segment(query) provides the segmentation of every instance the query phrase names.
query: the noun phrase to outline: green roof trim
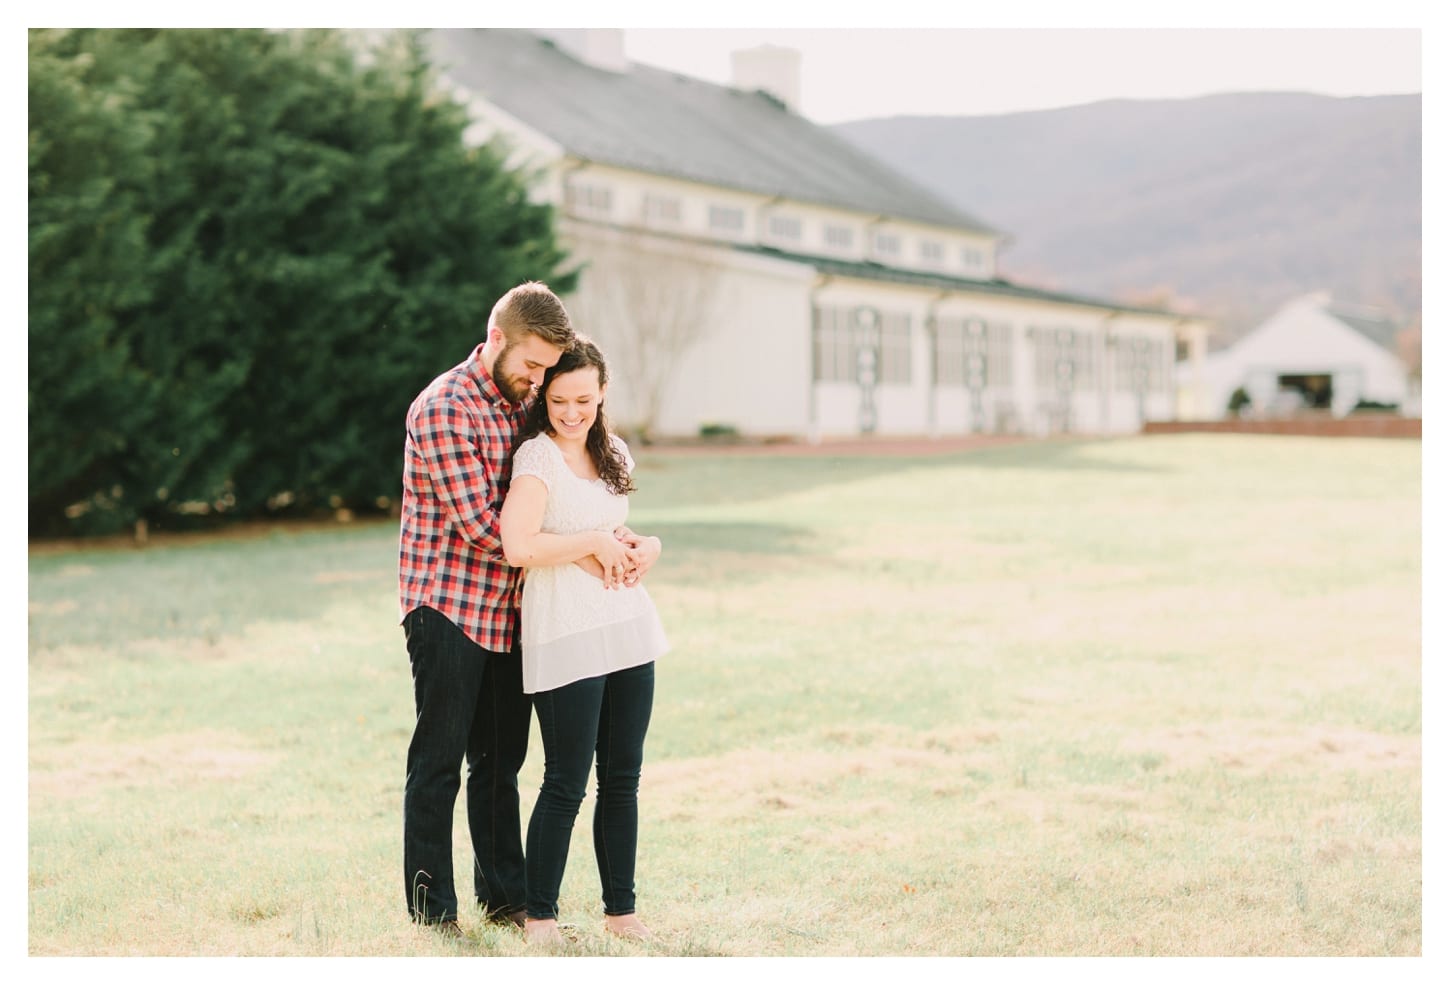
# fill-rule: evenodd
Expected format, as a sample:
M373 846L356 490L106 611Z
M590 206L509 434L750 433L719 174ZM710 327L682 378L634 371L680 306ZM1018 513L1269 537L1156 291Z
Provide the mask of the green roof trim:
M1072 294L1022 286L1000 278L984 280L896 268L869 261L854 261L792 253L773 248L748 245L735 245L735 249L742 252L810 265L823 274L873 281L992 295L1031 301L1043 301L1087 307L1115 312L1150 315L1181 320L1206 321L1210 319L1164 309L1130 305Z

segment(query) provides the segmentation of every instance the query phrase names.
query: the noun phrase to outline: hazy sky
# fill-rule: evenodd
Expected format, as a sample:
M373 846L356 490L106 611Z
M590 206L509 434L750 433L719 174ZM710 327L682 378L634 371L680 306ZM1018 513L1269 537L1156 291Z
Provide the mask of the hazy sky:
M1422 92L1421 31L1414 29L1128 29L826 28L822 29L634 28L624 31L625 54L629 59L724 84L731 80L730 52L766 44L795 48L801 53L801 114L821 124L892 115L975 115L1060 107L1111 98L1182 98L1220 92L1306 91L1338 96Z
M769 43L801 52L801 114L821 124L889 115L976 115L1061 107L1111 98L1181 98L1221 92L1306 91L1339 96L1423 92L1422 61L1436 71L1435 31L1423 31L1435 0L1376 0L1347 4L1324 0L1216 0L1210 5L1119 0L1016 0L1006 5L943 0L887 0L871 4L801 0L731 0L725 3L568 0L535 0L525 5L413 1L405 5L356 0L349 4L255 0L243 7L140 1L120 8L100 0L51 0L46 22L55 26L128 23L173 26L376 26L623 27L627 58L723 84L731 82L730 52ZM1430 55L1422 60L1422 34Z

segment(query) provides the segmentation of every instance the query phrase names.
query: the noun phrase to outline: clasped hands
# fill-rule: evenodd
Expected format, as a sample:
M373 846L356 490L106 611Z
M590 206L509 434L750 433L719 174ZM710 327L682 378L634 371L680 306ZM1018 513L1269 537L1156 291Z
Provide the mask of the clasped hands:
M602 580L606 589L636 586L662 553L659 538L638 535L623 525L612 531L600 531L598 547L588 560L593 559L600 567L596 572L592 565L585 568Z

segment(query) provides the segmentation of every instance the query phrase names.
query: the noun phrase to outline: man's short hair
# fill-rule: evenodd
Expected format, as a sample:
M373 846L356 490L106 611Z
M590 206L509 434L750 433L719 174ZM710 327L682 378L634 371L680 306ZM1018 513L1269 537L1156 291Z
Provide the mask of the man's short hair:
M508 342L519 342L525 334L532 334L561 349L574 340L574 332L569 315L560 299L543 283L531 280L514 287L495 303L488 324L501 328Z

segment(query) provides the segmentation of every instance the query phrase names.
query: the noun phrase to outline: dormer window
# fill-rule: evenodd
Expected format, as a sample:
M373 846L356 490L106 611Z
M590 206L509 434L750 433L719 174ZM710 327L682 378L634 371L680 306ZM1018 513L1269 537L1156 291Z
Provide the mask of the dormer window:
M769 218L767 229L771 239L797 241L801 240L802 228L801 220L795 217L775 215Z
M681 202L679 198L646 193L643 200L643 212L646 222L661 224L679 224L681 220Z
M939 266L943 263L945 252L942 242L934 240L922 240L919 245L920 258L922 263L933 266Z
M709 224L711 229L723 232L738 233L744 230L745 224L745 213L742 208L716 205L711 205L709 209Z
M566 210L573 214L586 215L607 216L612 208L612 190L606 186L587 184L569 184L565 190L565 202Z
M838 250L851 250L854 246L854 230L848 226L829 224L824 227L824 236L825 244L830 248Z
M873 248L875 253L880 256L895 257L899 256L901 251L901 240L899 235L885 232L876 232L873 237Z

